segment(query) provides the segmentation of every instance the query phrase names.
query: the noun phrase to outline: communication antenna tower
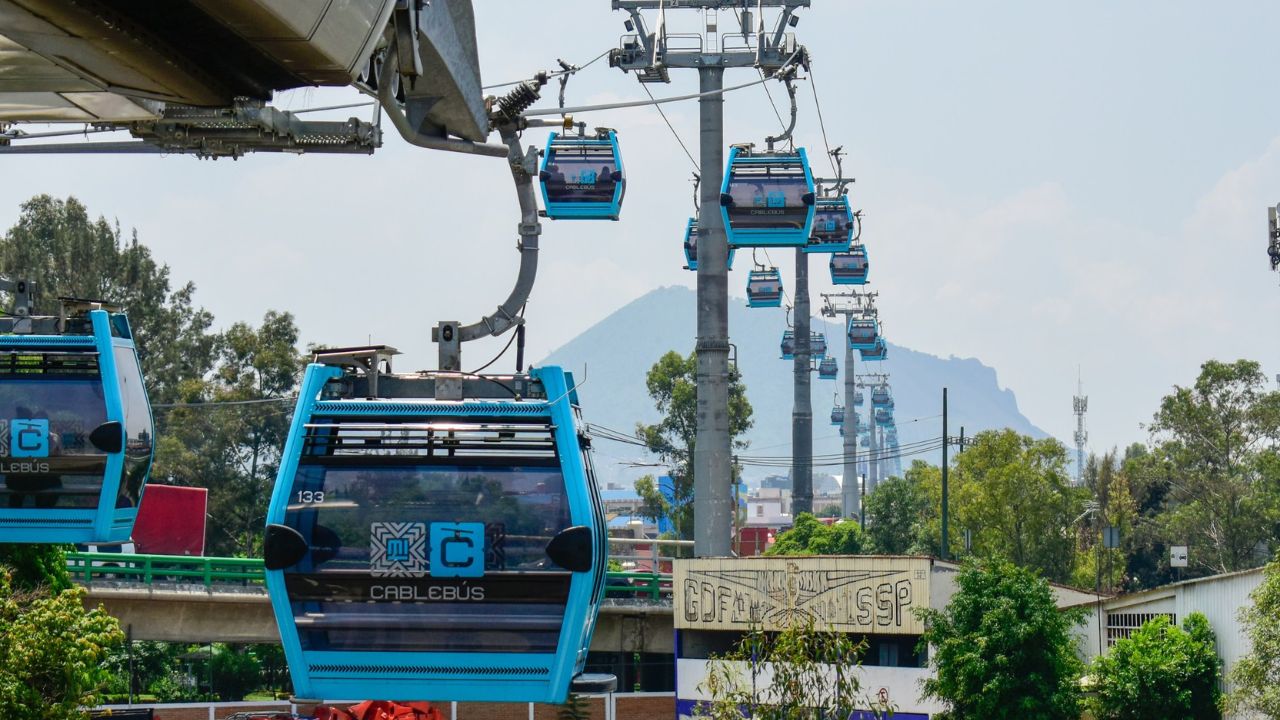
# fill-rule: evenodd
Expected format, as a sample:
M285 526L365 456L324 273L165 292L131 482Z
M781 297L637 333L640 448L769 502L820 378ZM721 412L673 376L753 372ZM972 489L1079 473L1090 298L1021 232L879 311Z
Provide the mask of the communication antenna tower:
M1082 382L1078 368L1078 386L1077 393L1073 398L1073 406L1077 421L1077 428L1074 434L1074 438L1077 452L1076 481L1077 486L1083 485L1084 449L1088 438L1088 434L1085 428L1085 416L1088 406L1088 397L1083 394Z

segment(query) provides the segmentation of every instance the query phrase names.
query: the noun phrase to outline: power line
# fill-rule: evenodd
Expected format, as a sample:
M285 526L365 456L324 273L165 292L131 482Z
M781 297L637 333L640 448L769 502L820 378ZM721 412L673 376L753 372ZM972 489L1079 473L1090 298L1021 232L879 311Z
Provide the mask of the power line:
M831 149L828 140L820 104L816 87L816 83L812 69L810 65L809 72L809 82L813 96L825 149L826 149L829 163L833 174L838 172L835 166L834 160L831 154Z
M690 161L694 169L695 173L700 174L701 170L700 166L694 158L684 142L671 123L661 106L655 103L654 107L659 113L679 145ZM651 100L655 99L645 83L640 83L642 87Z
M580 66L576 66L570 70L563 70L546 73L547 80L567 74L572 74L588 67L607 55L611 52L612 48L606 50L588 62ZM537 78L527 78L525 79L483 86L481 90L497 89L517 85Z

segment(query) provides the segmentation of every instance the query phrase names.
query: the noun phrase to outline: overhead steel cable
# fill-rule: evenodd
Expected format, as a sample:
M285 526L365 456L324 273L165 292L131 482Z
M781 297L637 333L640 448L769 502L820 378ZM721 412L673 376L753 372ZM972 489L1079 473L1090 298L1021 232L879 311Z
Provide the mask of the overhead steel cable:
M548 79L556 78L567 74L571 75L590 66L611 52L613 48L609 48L586 63L579 66L573 66L569 69L551 72L546 73L545 77ZM538 78L526 78L526 79L482 86L481 90L487 90L513 86L536 79Z
M692 164L695 174L700 175L701 171L700 166L693 156L683 140L673 126L669 119L660 105L656 104L653 106L659 113L679 145ZM655 99L645 83L640 83L642 87L651 100Z

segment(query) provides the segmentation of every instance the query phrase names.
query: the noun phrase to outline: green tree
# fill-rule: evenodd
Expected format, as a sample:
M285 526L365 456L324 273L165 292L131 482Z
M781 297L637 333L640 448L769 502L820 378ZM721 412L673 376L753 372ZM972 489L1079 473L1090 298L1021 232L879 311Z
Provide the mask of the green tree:
M65 552L62 546L43 544L0 544L0 566L6 567L10 573L10 581L15 589L28 592L42 590L58 592L68 589L73 585L67 570Z
M1280 519L1280 477L1272 474L1277 445L1280 441L1280 392L1265 390L1267 380L1258 362L1241 360L1229 364L1211 360L1203 364L1193 387L1175 387L1174 392L1163 398L1150 429L1158 444L1153 451L1167 464L1169 489L1161 525L1165 539L1194 547L1189 561L1203 572L1228 572L1255 567L1270 555L1266 546L1276 544L1275 530Z
M686 539L692 538L693 522L693 483L692 460L695 448L697 422L696 381L697 363L696 352L684 357L674 351L669 351L660 358L646 374L646 388L663 420L653 425L637 424L637 436L670 467L674 485L674 503L662 495L653 476L645 476L636 481L636 489L643 501L642 513L649 517L670 519L677 538ZM752 409L738 370L731 367L729 381L729 431L733 449L745 449L747 442L740 436L752 427Z
M211 669L214 695L226 701L238 701L243 699L246 694L262 686L262 670L258 659L244 647L236 648L219 643L212 646Z
M58 296L105 300L123 306L129 315L150 398L153 403L174 402L183 381L200 377L211 369L214 355L213 338L208 332L213 320L212 315L193 304L194 284L188 283L175 289L171 286L169 266L155 263L148 248L139 242L136 232L126 241L118 225L109 223L103 217L91 221L85 206L72 197L64 201L41 194L22 204L18 222L0 239L0 273L12 278L23 277L37 282L37 313L56 314Z
M880 482L872 492L866 496L864 510L868 520L866 535L868 550L880 554L929 554L936 551L929 539L929 527L938 515L940 500L933 502L928 486L931 480L940 485L940 469L916 459L900 479L896 477Z
M48 589L20 590L12 583L10 570L0 565L0 708L4 708L6 720L80 720L86 716L82 708L94 706L98 691L108 682L109 673L104 662L108 656L124 639L117 620L101 609L85 610L83 603L85 589L77 587L55 592Z
M1120 638L1108 653L1097 658L1092 669L1094 694L1089 703L1097 720L1164 720L1172 718L1187 720L1215 720L1219 717L1221 662L1216 653L1214 634L1203 614L1193 613L1185 620L1183 629L1171 624L1167 616L1160 615L1148 621L1128 638Z
M1265 567L1262 582L1251 594L1252 603L1240 609L1240 619L1251 642L1251 652L1236 663L1231 672L1231 679L1235 689L1230 700L1233 708L1240 711L1252 711L1272 720L1280 720L1280 556Z
M713 698L697 710L697 716L717 720L741 720L744 716L757 720L818 720L822 718L847 718L858 709L869 709L874 718L890 717L891 708L863 694L859 678L860 656L866 650L865 642L857 642L850 635L820 628L811 616L803 615L782 632L766 632L757 628L746 632L732 650L722 656L713 655L709 660L707 677L699 689ZM771 681L766 685L759 680L766 671Z
M995 720L1074 720L1079 717L1081 661L1077 658L1071 628L1084 620L1080 611L1059 611L1050 584L1033 571L1002 560L968 560L956 576L956 592L944 610L924 609L917 611L926 624L919 648L932 648L930 662L937 674L923 682L924 695L940 700L949 710L940 716L951 719L984 718Z
M838 521L828 525L822 522L809 513L800 513L795 519L793 527L777 535L774 543L766 550L765 555L851 555L863 552L864 538L858 523L850 520Z
M1005 557L1020 566L1035 569L1055 582L1068 580L1074 563L1075 539L1074 522L1083 510L1087 490L1071 487L1066 471L1067 457L1063 445L1054 439L1035 439L1007 430L979 432L965 451L957 456L951 479L951 510L954 525L950 533L953 557L962 547L964 529L971 533L973 554L983 557Z

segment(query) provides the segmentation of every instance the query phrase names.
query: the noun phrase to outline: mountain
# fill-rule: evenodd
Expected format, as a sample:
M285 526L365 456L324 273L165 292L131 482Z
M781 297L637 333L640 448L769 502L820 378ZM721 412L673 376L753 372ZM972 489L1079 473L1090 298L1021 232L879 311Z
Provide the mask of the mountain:
M679 286L659 288L626 305L553 352L541 364L557 364L575 372L585 420L632 434L637 422L655 422L659 416L645 390L645 373L662 354L673 349L687 355L695 346L696 327L694 290ZM942 358L889 343L888 360L882 363L857 363L856 373L888 371L895 401L895 412L901 446L941 436L941 387L949 387L950 430L952 434L1008 427L1035 437L1048 436L1020 413L1013 392L999 387L995 370L972 358ZM779 342L786 322L782 309L748 309L744 299L730 298L730 338L754 414L754 426L747 436L750 446L744 455L789 457L791 441L792 363L779 358ZM628 488L634 478L662 468L628 468L626 462L655 462L643 448L600 440L595 443L597 468L604 482L621 482ZM835 382L812 377L815 457L841 453L839 430L828 423L834 395L843 384L843 369ZM825 332L833 354L843 363L842 327L815 317L812 330ZM786 474L788 470L750 467L743 472L753 483L768 474ZM815 476L823 472L840 474L842 468L815 466ZM919 457L937 464L941 459L937 451Z

